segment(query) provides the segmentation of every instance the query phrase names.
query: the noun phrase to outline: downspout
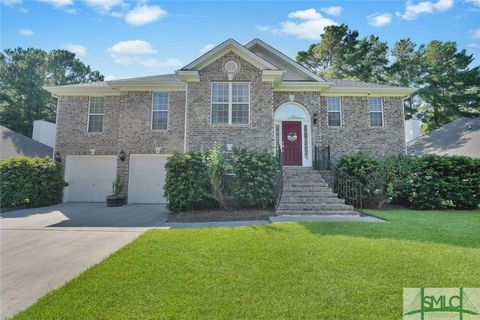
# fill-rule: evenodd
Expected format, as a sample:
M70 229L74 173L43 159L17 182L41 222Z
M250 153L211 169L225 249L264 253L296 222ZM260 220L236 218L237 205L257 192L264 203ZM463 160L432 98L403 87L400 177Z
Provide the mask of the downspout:
M185 112L184 119L184 152L187 152L187 128L188 110L188 82L185 82L185 109L184 114Z
M406 156L408 153L406 137L406 135L405 128L406 130L405 123L405 100L409 99L410 97L410 93L409 95L402 99L402 110L403 124L404 132L403 130L404 144L404 150Z
M55 129L55 142L54 144L52 158L56 157L55 156L57 142L57 138L58 122L58 111L60 99L60 96L59 96L52 94L52 98L53 97L57 99L56 108L56 112Z

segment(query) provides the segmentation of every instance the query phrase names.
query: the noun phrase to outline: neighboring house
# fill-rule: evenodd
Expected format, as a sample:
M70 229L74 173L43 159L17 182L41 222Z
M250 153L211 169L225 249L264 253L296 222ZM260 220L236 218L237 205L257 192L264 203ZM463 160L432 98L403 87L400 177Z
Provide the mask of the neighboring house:
M51 147L54 148L55 144L56 130L56 124L43 120L35 120L33 124L33 128L32 139L33 139Z
M283 146L285 166L311 167L314 147L330 146L333 161L345 154L361 150L382 157L405 152L404 113L402 100L412 91L408 88L341 80L327 80L316 75L261 40L256 39L244 45L230 38L173 74L46 88L58 98L56 151L66 164L66 181L70 183L65 193L65 201L104 201L105 195L111 192L111 183L117 175L121 178L129 203L148 203L165 201L157 195L163 194L164 166L167 156L175 151L185 151L211 147L214 141L237 148L251 148L275 151L278 144Z
M32 139L0 125L0 133L1 137L0 142L0 161L6 160L15 157L19 156L36 157L52 157L53 153L53 148Z
M406 141L407 143L417 138L421 135L421 131L422 121L418 119L412 118L413 119L406 120L405 123L405 135Z
M431 153L445 155L459 155L480 158L480 118L460 118L412 141L407 144L408 153L418 155Z

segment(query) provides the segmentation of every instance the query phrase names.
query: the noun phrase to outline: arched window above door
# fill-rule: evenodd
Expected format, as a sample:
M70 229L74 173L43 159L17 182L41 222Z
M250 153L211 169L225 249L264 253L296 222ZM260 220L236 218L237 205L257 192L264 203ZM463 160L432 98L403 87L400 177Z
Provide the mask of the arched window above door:
M308 120L309 116L305 109L298 105L293 103L287 103L285 104L280 106L275 112L274 119L277 120Z

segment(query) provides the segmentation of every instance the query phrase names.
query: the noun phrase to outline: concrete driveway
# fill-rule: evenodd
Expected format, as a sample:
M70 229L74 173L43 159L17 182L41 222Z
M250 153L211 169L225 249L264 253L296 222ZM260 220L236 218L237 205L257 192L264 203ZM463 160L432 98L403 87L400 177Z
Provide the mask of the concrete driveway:
M70 203L42 208L28 209L2 213L0 219L1 233L0 237L1 261L1 285L0 318L9 317L33 303L40 297L49 291L58 287L135 239L142 233L165 222L169 211L163 205L131 205L115 208L108 208L103 204Z

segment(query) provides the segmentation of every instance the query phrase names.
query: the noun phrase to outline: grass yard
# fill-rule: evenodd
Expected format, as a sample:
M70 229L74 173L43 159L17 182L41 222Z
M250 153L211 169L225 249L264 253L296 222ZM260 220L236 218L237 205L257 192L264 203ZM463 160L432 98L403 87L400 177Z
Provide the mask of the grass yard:
M31 307L17 315L16 319L268 319L400 319L402 312L402 288L407 287L480 287L480 211L458 212L392 210L371 212L388 220L390 223L288 223L251 227L200 229L152 230L59 289L47 294Z

